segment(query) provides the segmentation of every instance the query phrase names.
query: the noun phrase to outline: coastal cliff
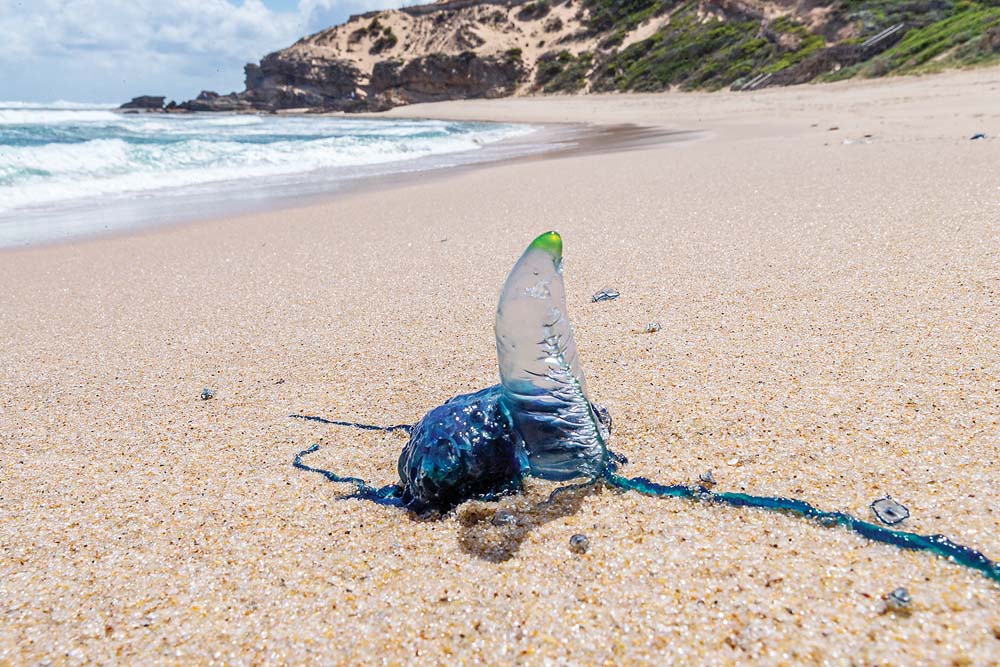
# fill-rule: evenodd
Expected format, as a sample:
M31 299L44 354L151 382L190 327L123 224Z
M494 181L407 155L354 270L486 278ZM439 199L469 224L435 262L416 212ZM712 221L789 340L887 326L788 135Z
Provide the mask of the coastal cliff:
M445 0L437 3L355 15L343 24L318 32L245 68L246 90L221 96L208 90L175 108L197 111L284 110L367 111L420 102L526 94L731 88L749 90L767 86L924 71L1000 60L1000 8L995 1L909 0L697 0Z

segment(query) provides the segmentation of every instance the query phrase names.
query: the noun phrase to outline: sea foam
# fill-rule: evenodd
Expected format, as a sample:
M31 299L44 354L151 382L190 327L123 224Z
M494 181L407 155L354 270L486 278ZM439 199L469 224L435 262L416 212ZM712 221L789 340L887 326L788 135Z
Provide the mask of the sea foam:
M372 165L393 165L426 157L479 151L483 146L532 131L527 126L430 121L352 119L339 117L299 117L205 114L121 114L102 105L88 106L63 102L50 105L0 102L0 225L20 212L56 211L61 204L77 206L87 198L97 207L102 202L175 195L184 188L256 179L265 185L268 177L351 178L353 168L366 167L365 174L372 174Z

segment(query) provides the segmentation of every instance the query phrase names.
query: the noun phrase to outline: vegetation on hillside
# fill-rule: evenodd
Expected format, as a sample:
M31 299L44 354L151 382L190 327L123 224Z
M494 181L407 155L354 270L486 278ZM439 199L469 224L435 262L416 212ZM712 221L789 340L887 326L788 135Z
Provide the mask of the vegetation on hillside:
M574 55L569 51L549 52L538 61L534 89L550 92L574 92L588 86L595 91L655 91L675 87L686 89L716 89L741 83L760 75L771 74L778 81L848 78L854 76L878 76L1000 61L1000 0L841 0L834 2L826 31L812 29L789 15L770 21L761 16L731 10L726 4L688 0L582 0L586 12L584 32L577 37L597 38L598 51ZM663 24L649 37L623 47L628 34L651 19ZM903 27L878 44L864 44L866 40L899 23ZM837 41L834 35L846 33L853 37Z
M593 78L593 89L600 91L615 90L654 91L674 86L685 88L719 88L766 67L785 54L775 38L770 37L755 20L721 20L714 18L703 22L697 17L695 2L689 4L672 14L668 24L649 38L631 45L605 59L598 67Z
M882 76L886 74L924 72L950 67L972 66L1000 60L1000 0L989 2L955 2L948 12L939 12L940 16L930 22L924 17L906 16L913 26L897 44L869 60L826 77L828 79L842 79L857 75L866 76Z
M547 93L568 93L580 91L587 83L587 75L593 65L593 54L586 52L575 55L566 50L556 53L550 52L540 57L536 65L535 87Z

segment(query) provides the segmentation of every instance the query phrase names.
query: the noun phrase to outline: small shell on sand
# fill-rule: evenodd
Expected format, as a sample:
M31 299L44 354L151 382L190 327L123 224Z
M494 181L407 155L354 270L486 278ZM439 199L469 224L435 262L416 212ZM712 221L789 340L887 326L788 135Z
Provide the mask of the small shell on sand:
M594 294L591 298L592 302L599 302L618 299L620 295L619 291L613 288L603 288Z
M910 516L907 508L887 495L886 497L874 501L870 506L872 510L879 520L888 525L894 525L900 523Z

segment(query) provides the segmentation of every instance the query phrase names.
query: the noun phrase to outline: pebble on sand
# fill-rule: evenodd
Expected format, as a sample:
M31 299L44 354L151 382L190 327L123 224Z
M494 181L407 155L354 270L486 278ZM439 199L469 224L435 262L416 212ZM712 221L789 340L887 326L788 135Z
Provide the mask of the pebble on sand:
M877 518L884 523L888 525L895 525L905 520L910 514L907 508L887 495L886 497L874 501L870 506Z
M604 288L595 293L592 297L592 302L599 302L613 300L619 298L620 292L613 288Z
M905 587L900 587L895 589L885 596L886 611L904 612L908 612L912 599L908 591Z
M589 538L582 534L574 534L569 541L570 549L574 552L580 554L585 553L589 550L590 546Z

